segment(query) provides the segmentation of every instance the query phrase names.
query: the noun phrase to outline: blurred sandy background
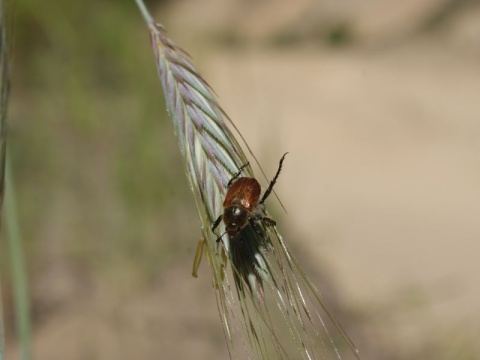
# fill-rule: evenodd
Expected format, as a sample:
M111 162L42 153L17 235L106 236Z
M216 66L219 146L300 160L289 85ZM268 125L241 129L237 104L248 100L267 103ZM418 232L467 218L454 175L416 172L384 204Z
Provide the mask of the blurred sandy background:
M274 201L269 202L283 234L319 288L324 291L366 359L479 359L480 324L480 224L480 2L475 0L341 1L307 1L188 0L147 3L172 39L193 55L194 63L219 96L221 104L237 125L269 175L275 172L281 154L290 151L277 190L289 214L282 213ZM199 279L190 278L191 262L201 228L180 162L178 147L166 114L147 34L134 2L70 1L60 5L21 0L17 12L14 78L10 112L10 142L34 313L34 353L36 359L225 359L227 355L206 263L201 266ZM7 359L19 359L14 333L8 259L3 249L0 256L8 339Z

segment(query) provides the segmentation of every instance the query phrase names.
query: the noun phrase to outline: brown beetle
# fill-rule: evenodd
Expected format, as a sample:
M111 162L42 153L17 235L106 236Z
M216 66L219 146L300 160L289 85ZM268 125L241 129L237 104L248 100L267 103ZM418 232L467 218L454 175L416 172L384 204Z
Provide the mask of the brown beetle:
M272 226L276 224L274 220L264 216L264 202L271 193L281 171L284 159L288 153L285 153L280 160L277 172L273 179L270 183L262 198L260 200L261 186L255 178L243 177L239 177L243 169L249 165L248 163L242 166L236 174L232 178L227 185L228 189L223 205L224 209L224 213L218 217L212 227L213 232L223 219L226 227L226 232L232 240L247 224L251 223L255 220L261 220L265 221L267 225Z

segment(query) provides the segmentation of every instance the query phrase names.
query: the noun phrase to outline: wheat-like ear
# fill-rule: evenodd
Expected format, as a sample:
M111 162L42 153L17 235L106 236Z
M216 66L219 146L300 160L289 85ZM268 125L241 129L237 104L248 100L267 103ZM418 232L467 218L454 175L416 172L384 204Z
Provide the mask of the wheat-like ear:
M164 92L168 112L173 123L175 131L185 163L186 172L196 203L202 224L202 235L194 261L192 273L195 277L204 249L211 269L217 297L217 305L223 321L225 337L229 346L230 354L234 354L233 337L240 327L231 323L231 312L234 300L229 282L225 275L226 263L230 249L229 238L224 235L221 240L223 245L220 251L217 241L220 237L211 230L212 225L223 211L223 201L230 179L247 161L246 156L225 123L226 115L218 103L210 87L190 62L188 54L166 37L164 27L152 19L142 1L136 0L148 25L158 73ZM251 282L255 288L261 288L261 278L255 275ZM236 282L246 280L249 274L237 272ZM245 176L253 177L250 167L246 167L242 170ZM220 235L225 232L223 224L218 227Z
M164 27L153 20L141 0L135 0L145 18L150 34L158 72L162 85L168 110L185 161L186 171L202 223L203 240L199 244L205 244L206 256L212 271L218 307L231 357L284 359L292 357L306 359L345 359L358 356L355 348L312 284L288 249L277 230L273 221L259 221L269 217L263 204L259 204L255 218L230 240L229 235L217 236L210 227L215 223L219 234L225 234L225 228L221 221L216 221L223 212L223 202L231 177L242 167L244 176L253 177L251 169L241 148L226 124L229 119L219 105L211 89L190 61L189 56L166 36ZM342 350L334 339L338 335L343 338L349 349L345 357ZM224 275L227 257L231 265L231 276ZM201 252L197 252L194 265L194 276L201 257ZM246 357L238 354L246 351Z
M154 21L146 11L142 2L137 1L141 6L149 28L159 76L164 90L168 113L173 123L176 135L179 141L181 151L185 161L187 174L200 212L205 237L212 237L210 226L222 211L222 204L227 184L232 176L247 160L241 148L225 124L226 115L218 103L210 87L190 62L188 55L165 36L165 31L162 25ZM253 176L250 169L246 168L245 175Z
M222 200L227 184L232 176L247 160L234 138L224 123L224 114L207 84L189 61L185 53L164 35L163 27L155 22L150 29L152 43L157 61L157 67L167 101L168 112L173 121L176 135L179 140L182 154L186 160L187 170L192 189L197 199L197 204L202 215L203 226L208 229L222 210ZM209 236L211 232L207 231L205 235Z

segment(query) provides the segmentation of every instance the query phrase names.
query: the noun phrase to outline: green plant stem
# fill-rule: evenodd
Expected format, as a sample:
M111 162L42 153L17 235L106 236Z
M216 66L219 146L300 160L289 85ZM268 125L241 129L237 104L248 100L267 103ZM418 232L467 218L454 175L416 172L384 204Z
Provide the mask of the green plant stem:
M0 287L0 360L3 360L4 358L4 333L3 314L3 305L2 301L1 284Z
M30 309L29 296L27 288L27 280L25 268L25 262L22 249L21 238L16 205L14 182L9 157L7 154L6 169L6 182L5 205L5 223L10 251L10 255L12 271L15 311L15 317L17 332L19 338L22 355L22 360L29 360L32 358L31 349L31 342Z
M142 0L135 0L135 1L139 8L142 15L147 23L148 27L149 26L154 23L154 21L147 8Z

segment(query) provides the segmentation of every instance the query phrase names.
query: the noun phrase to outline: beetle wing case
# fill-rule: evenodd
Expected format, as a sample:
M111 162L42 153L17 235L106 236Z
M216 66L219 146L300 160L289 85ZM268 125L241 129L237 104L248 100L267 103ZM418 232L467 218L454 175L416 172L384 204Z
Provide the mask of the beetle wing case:
M223 206L226 207L233 205L239 205L250 211L253 211L259 200L261 191L261 187L257 180L254 178L241 177L234 182L230 187L227 192Z

